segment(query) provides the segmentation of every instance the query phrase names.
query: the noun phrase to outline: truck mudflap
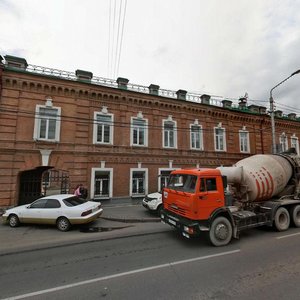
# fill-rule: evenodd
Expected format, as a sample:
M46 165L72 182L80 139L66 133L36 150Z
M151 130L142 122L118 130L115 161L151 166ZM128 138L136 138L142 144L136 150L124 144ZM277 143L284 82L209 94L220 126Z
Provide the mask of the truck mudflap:
M189 238L198 236L204 231L209 231L209 227L207 221L195 220L191 220L181 216L175 215L175 214L164 209L161 212L161 220L162 222L171 226L177 229L184 237Z

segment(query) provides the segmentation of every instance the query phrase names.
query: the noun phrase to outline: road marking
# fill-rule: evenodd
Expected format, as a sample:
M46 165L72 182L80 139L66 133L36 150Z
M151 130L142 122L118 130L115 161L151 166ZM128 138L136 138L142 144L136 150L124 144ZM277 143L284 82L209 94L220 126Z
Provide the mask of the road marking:
M164 268L173 266L198 261L212 258L217 257L233 254L240 252L240 250L234 250L210 255L183 260L154 266L130 271L96 278L75 283L56 287L54 288L47 289L29 293L21 295L9 297L1 300L14 300L37 296L66 289L80 286L98 282L106 280L134 274L150 271L152 270Z
M275 238L277 239L281 239L291 237L298 235L300 235L300 232L296 233L291 234L278 237Z

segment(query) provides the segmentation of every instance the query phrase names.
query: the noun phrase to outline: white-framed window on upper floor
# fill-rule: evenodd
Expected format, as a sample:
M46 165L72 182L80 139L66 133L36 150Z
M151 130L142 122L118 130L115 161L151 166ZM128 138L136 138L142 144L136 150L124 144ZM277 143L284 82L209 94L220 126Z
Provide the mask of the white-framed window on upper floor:
M282 152L284 152L288 150L288 139L286 134L285 133L284 131L280 136L279 138L280 150Z
M139 146L144 147L148 146L148 120L143 118L143 116L141 112L139 112L137 116L138 117L132 117L131 120L131 139L130 144L133 146Z
M199 125L197 118L193 124L190 124L190 145L191 149L196 150L203 150L203 132L202 127L203 126Z
M250 147L249 136L249 132L247 131L245 125L242 130L239 130L239 138L240 152L243 153L250 153Z
M52 104L52 99L47 97L45 105L36 105L35 119L34 134L34 140L40 140L54 142L58 142L60 139L60 135L61 113L61 107L54 107Z
M222 127L222 123L219 123L217 127L214 127L214 139L215 151L226 151L226 133L225 128Z
M96 144L105 144L112 145L113 143L113 130L114 116L113 114L109 114L106 107L103 107L101 112L94 112L94 122L93 139L93 143Z
M293 149L294 147L298 155L300 154L299 151L299 141L295 134L294 133L291 137L291 146Z
M163 147L166 148L177 148L177 122L173 120L171 115L169 115L168 119L163 120Z

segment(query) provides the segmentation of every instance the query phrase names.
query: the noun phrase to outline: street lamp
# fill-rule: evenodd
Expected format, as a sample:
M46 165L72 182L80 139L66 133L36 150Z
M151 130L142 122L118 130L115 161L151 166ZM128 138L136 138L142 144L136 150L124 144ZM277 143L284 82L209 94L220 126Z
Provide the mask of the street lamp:
M273 90L286 81L293 76L300 73L300 69L296 71L279 83L270 90L270 113L271 119L272 137L272 153L275 154L276 152L276 144L275 127L274 110L274 102L272 94Z

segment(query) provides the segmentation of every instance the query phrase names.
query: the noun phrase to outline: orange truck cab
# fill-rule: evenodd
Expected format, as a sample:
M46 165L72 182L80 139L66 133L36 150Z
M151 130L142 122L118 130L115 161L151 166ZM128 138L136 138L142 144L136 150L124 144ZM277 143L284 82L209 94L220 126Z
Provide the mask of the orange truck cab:
M211 220L218 214L226 214L230 218L226 207L231 205L230 200L225 198L226 177L222 177L220 170L204 168L202 169L195 169L177 170L172 172L167 186L163 190L163 204L164 208L161 213L161 221L177 228L186 238L200 235L202 231L209 231Z

